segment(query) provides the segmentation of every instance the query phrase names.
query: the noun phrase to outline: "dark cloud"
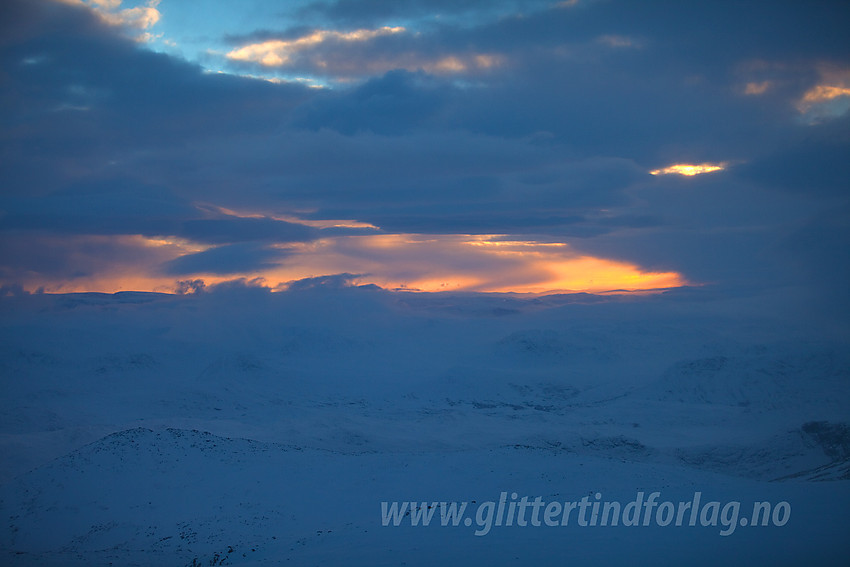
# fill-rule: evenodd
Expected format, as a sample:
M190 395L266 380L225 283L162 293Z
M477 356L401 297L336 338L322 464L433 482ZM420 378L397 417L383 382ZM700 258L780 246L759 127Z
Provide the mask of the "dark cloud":
M850 281L850 202L845 201L843 205L821 212L807 219L801 227L793 232L779 244L778 248L781 253L788 256L799 277L817 292L813 295L813 307L820 313L829 314L831 318L846 321L850 320L850 296L847 292Z
M766 187L789 191L813 196L850 198L850 158L850 115L822 124L807 127L805 133L790 142L790 146L762 156L738 168L741 175Z
M22 196L0 197L0 207L7 214L0 219L0 230L39 230L57 233L84 234L131 234L158 235L177 234L181 219L198 214L197 209L165 187L148 185L126 178L92 179L85 182L76 182L44 196Z
M9 231L0 236L0 281L17 282L37 276L49 280L72 281L83 279L96 279L102 275L136 271L165 261L174 255L171 251L147 246L131 237L122 238L82 235L55 235L22 231Z
M438 16L443 19L456 20L464 17L469 21L477 21L483 18L496 18L525 10L542 8L552 3L548 0L467 0L460 2L449 0L410 0L403 2L388 0L334 0L316 2L300 9L300 16L319 22L327 22L338 25L355 26L369 26L384 25L415 18L430 18Z
M566 237L586 237L608 232L605 228L597 225L582 216L555 216L542 211L536 216L522 216L506 211L495 212L489 211L482 211L477 214L468 213L464 215L449 212L440 217L433 215L371 215L366 217L388 232L405 232L435 234L491 234L508 233L528 235L556 235Z
M215 244L251 241L294 242L308 241L317 237L320 231L307 226L268 218L229 218L188 220L184 222L178 235L195 241Z
M836 19L841 5L806 6L782 3L767 9L757 4L735 3L716 6L660 2L647 6L631 3L608 2L530 11L522 17L507 17L471 28L437 24L422 33L390 34L370 41L322 44L312 58L296 59L286 68L293 73L346 76L345 64L366 76L384 73L373 63L390 60L409 70L419 70L419 77L395 71L360 88L317 99L298 112L295 124L315 129L331 128L350 135L362 131L396 134L429 128L470 130L496 136L529 136L542 131L581 155L613 155L633 157L642 161L685 159L688 154L701 154L704 159L725 159L727 154L754 154L752 149L773 144L778 125L796 114L792 103L818 80L817 63L846 61L850 55L850 43ZM423 81L422 69L450 55L462 59L472 54L493 54L501 57L496 70L483 76L446 73ZM782 76L765 96L742 97L746 82L765 76L765 67ZM417 12L416 5L377 3L373 9Z
M0 155L7 192L31 193L57 189L66 182L102 176L107 169L124 170L128 161L152 148L181 147L195 139L249 132L255 134L273 129L293 107L310 95L309 89L295 85L273 85L266 82L206 73L200 67L160 54L149 52L105 26L84 9L50 2L12 3L14 11L18 14L17 31L5 36L0 62L4 70L2 147Z
M105 235L136 234L151 237L177 237L208 244L222 244L252 241L285 242L302 242L317 238L321 231L305 225L268 218L238 217L220 214L213 218L196 218L208 214L163 187L144 185L128 179L108 179L73 185L42 197L14 197L0 200L5 216L0 219L0 230L29 230L53 233Z
M24 296L30 293L24 289L21 284L15 283L13 284L5 284L0 287L0 298L9 296L12 297L17 297Z
M206 286L205 282L201 279L196 279L192 280L181 280L176 282L176 286L175 293L182 295L189 293L195 294L202 293Z
M189 254L179 257L164 264L163 271L169 275L211 274L220 275L256 273L276 266L291 253L287 250L266 248L252 243L240 243L220 246L196 253Z
M388 72L382 77L370 80L352 91L339 94L333 93L318 97L299 110L293 122L294 126L316 130L327 128L349 135L361 132L395 135L406 133L428 124L448 102L447 86L431 79L423 73L412 73L402 70Z

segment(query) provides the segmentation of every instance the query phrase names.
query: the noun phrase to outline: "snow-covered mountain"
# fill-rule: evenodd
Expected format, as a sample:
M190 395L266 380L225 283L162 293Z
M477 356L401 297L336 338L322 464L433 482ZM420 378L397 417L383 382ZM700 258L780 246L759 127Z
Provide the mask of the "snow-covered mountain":
M844 564L850 553L845 537L850 520L850 351L844 338L774 312L696 292L632 298L577 295L545 296L419 294L355 288L271 293L251 288L183 296L133 293L19 296L0 300L2 396L0 400L0 562L9 565L413 565L620 564ZM740 526L724 537L716 526L495 527L485 536L474 536L475 526L383 526L381 502L468 502L470 507L512 492L551 501L576 501L589 494L625 502L655 491L670 502L689 501L696 491L715 501L741 501L742 518L754 501L788 502L793 513L785 525Z

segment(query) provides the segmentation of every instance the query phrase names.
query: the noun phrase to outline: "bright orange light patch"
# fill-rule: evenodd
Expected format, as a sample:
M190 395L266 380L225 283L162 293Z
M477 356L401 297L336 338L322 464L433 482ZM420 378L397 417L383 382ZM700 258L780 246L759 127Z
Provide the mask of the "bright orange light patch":
M539 293L554 292L578 292L645 291L671 288L689 284L685 278L676 272L647 272L632 264L576 254L567 243L507 240L502 235L431 235L397 234L333 238L296 246L302 253L298 254L279 271L265 275L267 280L294 280L311 276L346 272L360 274L359 283L372 283L388 289L404 289L422 291L461 291Z
M676 174L686 176L694 176L724 170L726 166L725 162L716 164L706 163L701 164L675 164L662 169L658 169L648 172L653 175L663 175Z
M462 291L474 290L481 283L479 279L467 276L458 276L456 275L443 278L425 278L402 282L394 282L388 281L382 286L388 289L397 290L429 292Z
M673 272L645 272L631 264L586 256L573 259L547 262L546 267L553 272L555 277L541 287L551 290L584 291L589 292L624 291L641 291L665 289L683 286L688 284L680 274ZM528 291L541 291L539 287Z
M286 249L269 267L243 274L190 273L179 276L169 275L161 269L164 264L176 258L203 251L210 247L167 238L156 239L133 236L115 237L115 244L132 252L137 259L119 264L114 262L96 266L97 259L91 259L93 275L68 281L41 281L37 278L23 283L30 291L42 286L50 292L89 291L175 291L178 281L202 280L208 285L243 277L255 280L272 289L285 288L287 282L307 278L344 273L355 274L359 284L374 284L384 288L433 292L444 291L510 292L523 293L572 292L608 293L641 292L671 288L689 284L681 274L674 272L648 272L633 264L579 254L567 243L526 240L508 240L502 235L460 235L375 234L331 237L310 242L270 244L271 248Z

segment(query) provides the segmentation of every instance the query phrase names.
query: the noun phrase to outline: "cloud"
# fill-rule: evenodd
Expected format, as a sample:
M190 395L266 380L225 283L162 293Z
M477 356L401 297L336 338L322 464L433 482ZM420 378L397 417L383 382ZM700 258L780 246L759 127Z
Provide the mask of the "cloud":
M277 266L279 262L289 255L289 251L278 249L271 249L252 243L240 243L220 246L199 252L184 255L169 261L163 265L164 274L181 276L199 274L229 275L234 274L250 274L266 271Z
M211 296L216 299L231 299L236 301L227 303L238 305L243 305L243 301L260 300L267 299L270 289L264 285L262 278L244 278L239 278L224 280L204 288L205 291L204 296Z
M377 285L385 288L427 291L501 291L534 292L561 290L607 291L617 289L656 289L682 285L685 281L680 274L648 272L626 262L614 262L585 255L560 242L513 240L504 235L441 235L390 234L326 239L310 245L309 253L296 247L282 270L266 272L265 277L271 284L276 280L284 282L310 274L332 273L335 268L351 275L350 269L357 268L365 270L356 277L360 283Z
M846 157L850 152L850 114L843 117L830 120L820 124L807 126L803 132L785 141L785 145L736 168L743 177L758 183L762 186L803 195L845 199L848 195L846 179L850 178L850 165Z
M639 41L628 37L616 35L602 35L597 38L596 41L611 48L617 49L626 48L640 48L641 46Z
M0 197L0 207L7 214L0 218L0 230L41 230L56 233L116 234L177 235L179 223L187 216L197 214L197 210L170 190L162 186L148 185L127 178L92 179L84 183L74 183L46 195Z
M813 124L826 120L846 115L850 109L850 68L822 65L819 70L820 81L806 91L798 101L796 106L807 122Z
M269 218L239 218L230 217L224 218L187 220L182 225L176 235L193 241L216 244L225 243L236 243L248 241L295 242L307 241L318 237L319 231L310 227L300 224L281 221Z
M231 51L227 54L228 58L237 61L251 62L270 67L278 67L293 64L293 59L305 52L318 50L323 44L332 43L341 48L346 49L351 42L364 42L381 36L405 32L404 27L393 27L385 26L374 30L362 29L346 32L331 30L317 30L298 38L285 40L281 39L271 39L258 43L249 44ZM322 66L327 63L319 59L317 65Z
M686 176L692 176L705 174L724 170L726 164L722 163L716 164L704 163L702 164L676 164L650 171L651 175L667 175L674 174Z
M550 266L586 268L614 262L622 274L678 274L687 281L770 286L801 282L779 243L846 203L847 116L842 109L850 53L841 4L777 4L767 14L755 4L588 2L562 7L546 2L357 2L321 2L287 13L281 30L268 31L269 19L218 54L194 63L151 51L85 8L40 2L5 2L0 20L0 62L3 66L0 223L3 284L62 286L166 286L200 273L209 285L242 275L240 269L266 278L264 285L340 273L363 274L386 286L522 289L557 280ZM668 165L723 164L726 169L687 178L649 173ZM465 244L478 237L539 244L505 253ZM809 230L800 241L806 247L829 246L842 232ZM334 88L313 89L287 79L318 78ZM251 44L242 61L223 57ZM822 269L823 278L839 279L840 270ZM328 228L338 218L360 225ZM239 75L282 79L278 84Z
M267 217L243 217L208 211L181 198L163 186L149 186L127 179L104 179L70 186L41 197L13 197L0 200L0 206L5 213L0 219L0 231L40 231L58 234L118 235L133 234L148 237L164 237L181 239L203 244L225 244L254 241L282 242L302 242L320 237L320 230L306 225ZM335 232L343 233L347 230L342 227Z
M3 234L0 240L0 281L22 284L26 289L33 290L43 286L49 292L68 291L84 291L141 289L154 290L162 289L164 281L156 272L159 265L192 250L179 243L164 241L152 241L138 236L124 235L98 236L86 235L56 235L13 231Z
M258 34L256 39L246 38L249 42L230 50L226 55L229 63L247 67L261 73L273 70L286 75L326 80L333 82L350 81L379 76L392 71L404 70L413 72L420 71L440 76L480 77L504 65L507 60L497 51L480 52L465 46L442 46L433 38L410 32L401 26L384 26L376 29L357 29L349 31L319 29L302 31L292 38L289 32L278 34L266 31Z
M771 81L761 81L759 82L748 82L745 86L744 90L744 94L749 95L760 95L766 93L771 86L772 85Z
M313 277L288 282L282 287L288 291L321 290L335 290L353 287L357 287L357 280L364 275L358 274L343 273L330 275Z
M456 25L467 25L471 22L490 21L543 9L552 3L548 0L468 0L461 2L446 0L411 0L404 2L384 2L372 0L330 0L310 3L299 10L299 16L308 20L327 22L348 26L355 25L378 25L382 23L405 20L427 23L435 21L446 21Z
M846 321L850 320L850 298L847 293L847 287L850 280L850 261L848 261L848 243L850 243L850 205L845 202L842 206L819 212L809 218L780 244L781 252L789 255L800 277L817 292L812 295L809 307L821 314L826 314L832 320Z
M122 0L53 0L66 4L88 8L103 22L112 26L127 28L134 30L148 30L157 24L161 18L161 14L157 8L161 0L147 0L146 4L129 8L121 8ZM145 32L135 36L138 41L149 41L152 37L150 33Z
M430 80L422 74L414 74L403 70L390 72L380 78L372 79L353 91L340 94L324 94L316 98L299 113L294 124L315 130L330 128L345 134L355 134L359 132L370 132L382 134L398 134L408 132L412 129L426 124L445 106L448 95L446 86Z
M200 279L195 279L193 280L181 280L176 282L175 293L181 295L189 293L195 294L202 293L206 286L204 281Z

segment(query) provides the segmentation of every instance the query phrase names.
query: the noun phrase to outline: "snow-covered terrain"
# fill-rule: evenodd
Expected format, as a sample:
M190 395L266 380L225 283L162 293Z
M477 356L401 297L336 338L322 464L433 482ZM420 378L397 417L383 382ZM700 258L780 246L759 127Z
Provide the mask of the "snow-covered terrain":
M707 289L641 297L468 295L397 293L365 288L313 289L276 293L236 287L188 296L140 293L18 296L0 299L0 483L0 561L5 565L548 565L691 564L846 565L850 550L850 350L844 337L747 298L719 300ZM755 501L788 502L793 513L785 526L743 526L722 537L717 526L494 527L487 536L474 536L475 526L382 526L381 502L495 501L503 491L570 502L589 494L628 503L639 492L661 491L662 500L687 501L698 491L711 501L740 501L743 512Z

